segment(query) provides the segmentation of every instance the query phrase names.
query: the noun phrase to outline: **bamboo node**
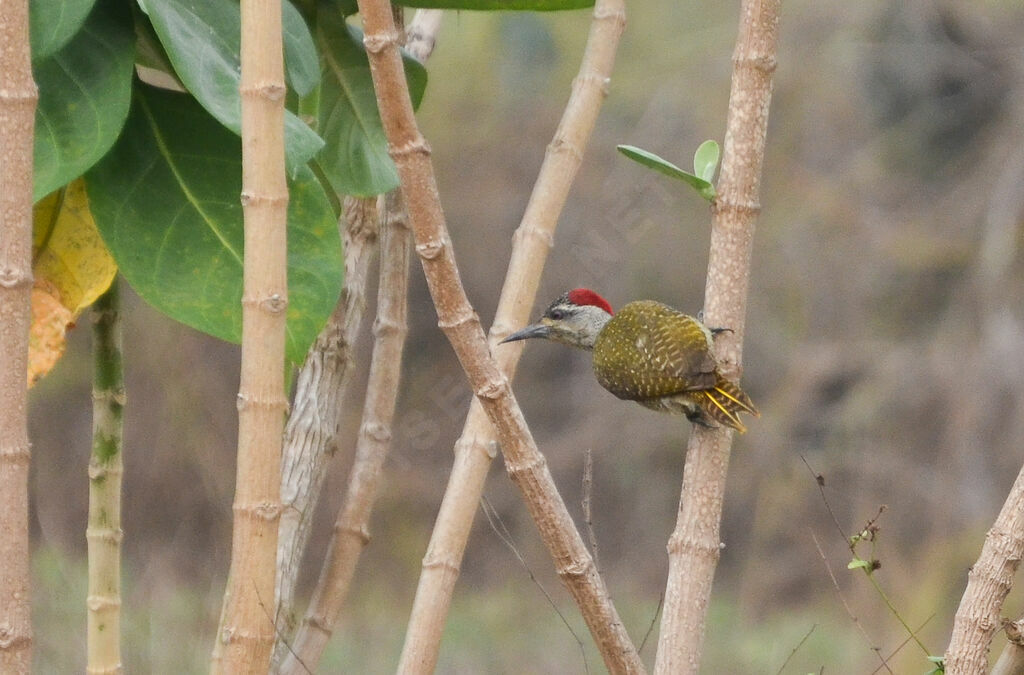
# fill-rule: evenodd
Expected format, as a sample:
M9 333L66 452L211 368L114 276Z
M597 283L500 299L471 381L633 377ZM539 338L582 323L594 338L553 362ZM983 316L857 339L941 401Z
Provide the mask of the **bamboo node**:
M592 84L598 88L603 96L607 97L610 92L611 78L594 72L582 73L575 78L572 85L581 87L587 84Z
M87 598L87 606L90 611L97 612L106 609L116 608L122 605L120 598L112 596L88 595Z
M620 24L620 29L626 25L626 13L623 9L612 10L601 8L595 5L593 16L595 20L610 20Z
M279 82L267 82L257 84L253 89L257 95L270 101L278 101L282 99L286 93L286 89L283 83Z
M497 378L488 381L473 393L480 398L485 398L489 400L496 400L506 393L508 389L508 379L499 374Z
M421 135L398 146L393 146L389 148L389 154L392 159L396 161L401 158L415 154L421 154L429 156L431 152L430 146Z
M396 30L384 31L377 33L369 34L365 34L363 40L364 46L368 52L376 54L388 47L394 45L400 45L402 37L400 32Z
M23 270L11 267L0 269L0 287L11 289L15 289L27 286L31 286L33 282L32 274Z
M683 553L685 551L690 551L697 557L707 557L715 560L719 559L724 544L720 542L713 545L700 542L693 539L681 536L677 532L673 532L668 541L667 546L668 553L671 555Z
M428 551L427 555L423 558L422 565L423 569L438 569L445 570L457 576L460 570L459 564L449 557L441 555L435 556Z
M278 520L283 508L282 504L266 501L257 502L237 504L233 505L233 511L240 514L246 514L254 518L270 522Z
M551 249L554 245L554 236L552 232L547 229L525 224L518 227L513 237L519 238L532 237L539 239ZM563 147L571 147L567 145Z
M330 637L333 632L333 627L327 618L318 614L312 614L305 617L303 621L304 624L317 630L324 634L325 636Z
M92 400L95 402L100 402L109 404L113 403L123 407L127 400L125 391L123 387L119 387L115 389L106 389L99 391L94 390L92 394Z
M581 578L587 575L590 567L589 560L574 560L565 565L559 567L557 571L559 576L570 578Z
M391 320L378 316L375 320L372 327L372 334L378 338L388 335L399 335L408 331L405 323Z
M560 136L555 136L548 145L547 152L551 154L561 153L570 156L577 166L583 162L583 156L577 147L565 139Z
M100 527L87 527L86 534L87 541L101 541L112 544L119 544L123 539L123 532L120 528Z
M339 522L334 526L334 531L340 535L349 535L355 538L365 547L371 540L371 536L366 525L354 526L345 523Z
M368 422L363 424L360 431L370 438L378 442L382 443L390 441L392 437L390 427L378 422Z
M507 472L512 480L518 482L523 474L537 472L542 470L546 464L546 458L539 451L529 459L525 461L521 462L510 463L506 460L506 468Z
M455 312L453 317L448 320L439 318L438 323L438 327L442 330L450 330L463 325L474 323L479 321L478 315L473 311L471 307L467 306L460 311Z
M279 409L286 410L288 406L287 400L282 397L277 396L271 397L263 397L245 394L239 391L236 402L236 406L239 411L253 407L258 408Z
M31 638L18 630L8 622L0 623L0 649L7 650L31 644Z
M434 260L442 253L446 246L444 239L434 239L426 241L415 246L418 255L427 260Z
M30 444L27 443L23 445L0 445L0 460L13 464L28 464L30 460Z

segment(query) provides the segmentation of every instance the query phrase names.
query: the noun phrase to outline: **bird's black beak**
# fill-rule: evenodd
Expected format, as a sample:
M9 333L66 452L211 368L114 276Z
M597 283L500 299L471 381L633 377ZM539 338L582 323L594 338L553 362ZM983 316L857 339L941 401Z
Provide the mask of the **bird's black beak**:
M499 344L533 338L545 338L549 336L551 332L550 326L541 323L537 323L526 327L510 335L501 341Z

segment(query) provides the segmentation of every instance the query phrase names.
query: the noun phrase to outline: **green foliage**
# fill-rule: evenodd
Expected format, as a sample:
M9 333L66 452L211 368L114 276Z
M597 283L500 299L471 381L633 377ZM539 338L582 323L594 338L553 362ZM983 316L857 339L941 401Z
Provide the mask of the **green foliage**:
M377 107L367 56L362 44L362 32L347 25L340 13L333 11L319 12L316 29L316 41L322 52L325 65L319 96L319 129L326 141L326 146L320 155L319 163L336 191L345 194L368 196L386 192L399 186L397 171L388 154L386 139ZM405 68L414 107L421 101L426 85L426 72L422 65L410 57L405 57Z
M242 249L240 130L240 10L237 0L138 0L139 12L123 0L32 0L33 70L40 89L35 142L35 194L37 201L87 172L93 217L124 276L144 299L171 317L216 337L239 341ZM337 193L370 196L398 186L397 172L387 150L361 33L344 21L357 7L351 0L305 1L282 4L284 54L290 105L297 102L304 118L289 109L285 119L286 165L290 177L288 359L298 362L332 310L340 290L340 245L333 208ZM190 95L173 95L133 82L135 63L166 74ZM426 70L406 55L406 69L414 105L420 104L426 84ZM313 120L328 141L315 165L319 182L307 165L326 143L304 120Z
M59 51L34 63L33 68L39 91L34 148L34 199L38 200L81 175L107 152L117 138L128 112L133 70L133 29L127 8L114 0L101 0L80 31Z
M618 145L617 149L624 155L640 164L672 178L683 181L693 187L705 200L712 201L717 194L711 181L716 170L720 154L719 147L715 141L709 140L700 145L694 155L694 174L684 171L674 164L653 153L634 146L626 145Z
M231 0L150 0L145 3L144 8L181 82L206 110L225 126L237 134L241 134L240 65L240 12L238 3ZM285 31L288 81L297 92L309 91L311 69L307 62L316 59L315 52L310 52L312 41L298 12L292 8L283 15L289 20ZM286 159L289 175L294 177L298 169L323 147L324 141L293 113L286 111L285 125Z
M928 656L927 660L935 665L926 675L937 675L945 672L945 663L944 656Z
M240 140L209 117L191 97L140 86L122 136L110 153L87 176L87 186L97 226L128 281L145 300L174 319L224 340L241 341L242 248L243 242ZM298 364L331 312L340 292L340 243L334 216L323 190L308 169L302 168L290 184L288 251L289 302L287 336L287 357Z
M492 10L549 11L570 10L594 6L594 0L404 0L402 4L409 7L424 8L434 8L464 10Z
M62 48L79 30L93 7L95 0L62 0L58 2L51 0L31 0L29 16L30 22L30 39L33 61L46 58Z

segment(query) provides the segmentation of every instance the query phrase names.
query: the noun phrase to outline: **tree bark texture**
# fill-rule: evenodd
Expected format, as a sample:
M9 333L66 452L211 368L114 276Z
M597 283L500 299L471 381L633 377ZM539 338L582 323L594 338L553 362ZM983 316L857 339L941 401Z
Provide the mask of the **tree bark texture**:
M286 641L291 639L298 620L294 605L295 588L318 500L326 477L329 461L338 449L338 431L353 349L361 327L366 305L365 295L368 272L376 246L378 230L377 198L345 197L342 235L345 260L345 284L335 309L309 351L297 377L294 404L286 425L281 466L281 488L282 512L278 535L276 584L278 603L277 619L278 635L275 641L274 662L281 663L288 653Z
M28 508L28 488L30 449L27 428L27 364L32 274L33 136L38 91L32 77L29 41L28 0L5 0L0 6L0 562L0 673L30 673L33 638L31 626Z
M1021 469L992 527L988 532L979 557L968 573L968 583L955 616L950 644L945 655L945 672L954 675L971 675L985 673L988 668L988 655L992 639L1000 624L1001 608L1013 585L1013 578L1024 555L1024 468Z
M780 0L742 0L738 38L733 57L733 71L722 167L712 213L712 227L704 312L707 325L731 328L716 339L716 356L724 374L737 381L742 371L742 351L751 254L755 222L760 209L759 196L761 175L777 47ZM668 542L669 568L655 671L665 675L699 672L706 617L714 575L721 549L719 530L733 431L724 428L708 429L695 426L689 438L677 524Z
M219 638L223 643L222 670L227 673L267 672L274 638L276 545L280 511L280 457L286 400L284 392L285 323L287 306L286 229L288 194L285 176L283 125L285 88L283 62L281 3L275 0L241 0L241 79L244 241L243 324L240 387L238 396L239 430L231 569L228 580L225 619Z

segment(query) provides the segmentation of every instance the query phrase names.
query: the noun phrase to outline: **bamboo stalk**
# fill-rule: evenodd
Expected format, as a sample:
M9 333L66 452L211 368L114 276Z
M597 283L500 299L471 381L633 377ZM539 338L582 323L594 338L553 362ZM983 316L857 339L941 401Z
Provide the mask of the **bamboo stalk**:
M298 374L294 407L286 427L282 466L282 501L284 509L279 530L277 590L278 596L278 628L273 661L281 665L289 652L289 642L298 622L294 607L294 591L312 520L326 474L327 462L338 447L337 433L348 370L365 309L365 292L368 269L376 244L378 229L377 198L345 197L346 225L343 229L346 281L336 309L315 342ZM432 52L443 14L441 10L418 10L409 26L407 50L423 62Z
M742 346L754 227L760 209L759 191L776 54L780 0L743 0L737 41L733 58L733 71L722 167L713 213L710 250L704 308L707 325L731 328L716 340L716 356L728 378L738 381L742 368ZM719 531L729 457L733 433L726 428L710 429L695 426L689 438L677 524L668 542L669 568L655 671L665 675L698 672L712 583L721 548Z
M417 128L397 46L400 37L392 19L389 3L385 0L359 0L359 9L364 21L366 45L378 103L391 155L397 165L420 260L438 316L439 325L452 345L476 395L497 430L511 479L520 487L530 513L555 563L556 571L578 605L610 672L642 672L643 666L626 633L599 574L553 482L544 457L539 452L511 390L508 379L499 370L491 354L479 320L468 301L459 274L441 207L428 146Z
M300 675L310 670L315 670L339 617L361 553L369 541L369 520L392 436L392 423L398 394L402 355L407 331L407 282L411 241L400 193L397 189L386 196L380 234L380 280L374 334L375 338L361 424L346 496L336 518L333 534L317 585L292 649L280 669L282 675Z
M94 369L93 386L93 443L89 466L89 511L86 535L88 547L87 644L87 674L92 675L114 675L122 672L120 645L121 594L120 590L121 518L121 500L123 465L122 450L122 417L125 400L122 361L122 346L118 282L116 277L113 284L93 305L94 326L93 331Z
M280 1L271 0L241 0L241 82L244 232L243 331L240 385L238 397L239 431L231 568L228 579L224 624L218 639L223 640L223 665L212 663L227 673L266 672L269 666L274 637L276 544L280 512L280 455L287 400L284 393L285 326L287 302L286 231L288 192L285 177L283 125L285 92Z
M346 275L345 284L334 311L315 341L298 373L294 404L286 425L282 458L281 498L283 507L278 535L276 588L278 601L277 620L278 631L274 649L274 663L281 663L288 651L285 640L290 639L298 622L294 606L295 587L316 507L326 476L328 463L338 449L337 435L354 347L361 326L366 304L365 293L369 267L375 250L378 231L377 198L346 197L344 201L345 213L342 234Z
M30 615L30 587L28 497L30 450L27 427L27 362L30 319L30 298L33 281L31 263L33 185L33 132L38 92L32 76L30 56L28 0L8 0L0 4L0 171L0 562L0 673L30 673L33 639Z
M557 224L607 91L619 40L625 25L624 0L598 0L579 71L560 123L549 146L522 220L513 237L513 248L497 311L488 337L491 347L528 321ZM424 559L398 670L405 673L430 673L436 666L440 642L469 534L497 443L497 436L480 401L473 399L461 435L455 446L455 461ZM494 352L500 369L511 380L522 352L521 343L511 343Z

